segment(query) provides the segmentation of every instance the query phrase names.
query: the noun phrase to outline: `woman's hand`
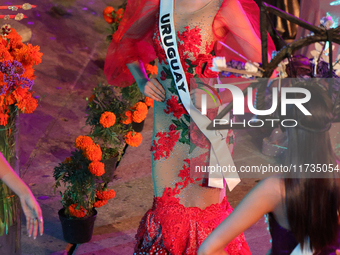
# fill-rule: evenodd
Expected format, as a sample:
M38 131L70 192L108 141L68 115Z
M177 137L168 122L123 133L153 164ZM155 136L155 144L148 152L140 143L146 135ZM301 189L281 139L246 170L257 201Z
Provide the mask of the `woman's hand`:
M41 208L31 192L29 190L29 192L20 197L20 200L22 208L26 217L26 226L29 237L31 237L33 233L33 238L36 239L38 232L38 228L41 236L43 233L43 220Z
M163 87L158 81L157 79L153 78L149 81L146 81L143 85L139 85L139 88L140 90L144 95L149 97L159 102L164 101L165 101L165 91Z
M190 94L192 102L197 109L201 109L202 107L202 95L205 94L207 98L207 109L215 108L221 106L221 104L218 98L217 97L210 89L206 88L204 89L210 92L213 97L213 98L203 90L201 89L196 88L196 89L191 90Z

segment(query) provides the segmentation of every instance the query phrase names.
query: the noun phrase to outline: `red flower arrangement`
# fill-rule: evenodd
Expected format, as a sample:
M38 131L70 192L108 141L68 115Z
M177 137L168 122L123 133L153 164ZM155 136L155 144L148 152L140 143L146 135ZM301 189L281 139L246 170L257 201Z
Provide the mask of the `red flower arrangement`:
M33 66L41 63L42 54L40 51L40 47L22 43L22 38L15 30L8 25L4 25L0 34L0 112L0 124L6 127L9 115L16 112L15 106L21 113L32 113L37 108L38 100L32 97L32 93L31 90L35 79Z

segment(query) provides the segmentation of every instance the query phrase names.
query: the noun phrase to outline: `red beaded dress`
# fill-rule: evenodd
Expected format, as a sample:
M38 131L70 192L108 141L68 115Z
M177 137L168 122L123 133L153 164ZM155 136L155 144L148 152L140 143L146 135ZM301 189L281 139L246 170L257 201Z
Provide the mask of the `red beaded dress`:
M166 98L164 102L154 102L154 117L153 136L151 148L152 158L152 172L155 194L153 206L145 215L140 224L136 238L135 254L196 254L199 247L208 235L233 211L225 196L225 190L208 187L206 178L194 177L190 174L190 165L196 165L203 166L209 164L210 143L194 123L183 106L176 90L166 57L165 53L162 47L158 28L159 0L149 1L128 1L127 9L119 29L115 35L109 48L105 65L105 71L109 83L118 86L128 86L133 82L133 78L126 67L127 63L140 60L146 64L158 57L158 71L157 78L166 91ZM174 17L179 52L189 85L191 77L210 78L218 76L208 68L212 66L213 51L218 56L224 56L229 60L238 58L218 45L217 40L223 41L241 53L247 55L251 60L259 62L261 54L259 37L258 6L251 0L212 0L198 10L191 13L176 11ZM241 234L230 243L225 249L231 255L251 254L243 234ZM232 153L234 139L232 130L226 140ZM208 109L208 117L212 119L217 115L217 109ZM239 29L227 29L231 24ZM254 54L249 56L249 49L253 49ZM232 20L227 19L232 17L237 17ZM246 52L242 47L248 47Z

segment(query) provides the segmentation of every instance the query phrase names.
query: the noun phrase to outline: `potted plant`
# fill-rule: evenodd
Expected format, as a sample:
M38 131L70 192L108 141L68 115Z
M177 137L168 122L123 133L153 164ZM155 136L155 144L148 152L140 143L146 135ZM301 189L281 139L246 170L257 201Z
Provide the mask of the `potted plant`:
M104 163L101 162L103 153L99 145L94 143L90 137L86 136L79 136L76 140L75 144L77 149L73 151L71 156L54 168L54 175L55 180L54 191L63 185L66 189L60 192L63 208L58 213L62 226L63 234L65 241L74 244L84 243L90 241L92 237L94 223L97 213L96 208L100 207L106 204L108 200L114 197L115 193L113 189L107 190L107 184L100 182L95 181L101 178L105 172L104 167Z

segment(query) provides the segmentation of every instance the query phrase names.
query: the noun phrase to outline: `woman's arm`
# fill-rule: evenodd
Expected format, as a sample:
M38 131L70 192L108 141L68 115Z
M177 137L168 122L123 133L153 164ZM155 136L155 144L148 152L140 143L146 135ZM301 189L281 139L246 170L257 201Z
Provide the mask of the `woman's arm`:
M17 194L20 200L26 219L27 232L28 232L30 237L33 233L34 240L36 238L39 228L41 236L43 233L43 221L42 212L40 207L34 196L30 190L27 186L19 177L14 171L0 152L0 179L16 194Z
M142 62L140 61L136 61L134 62L126 65L136 81L138 86L140 90L144 95L149 97L159 102L164 101L165 99L165 91L163 87L158 81L157 79L153 79L149 80L147 75L146 74L144 66Z
M226 6L223 11L223 20L228 29L232 34L237 43L239 44L242 49L244 54L247 59L257 62L262 62L261 49L261 41L255 32L241 4L238 0L228 0Z
M207 238L203 243L198 251L198 255L212 255L225 254L224 249L227 245L232 240L259 220L265 214L273 211L277 205L281 202L280 184L280 179L275 177L270 177L259 183L255 188L251 190L235 209Z

